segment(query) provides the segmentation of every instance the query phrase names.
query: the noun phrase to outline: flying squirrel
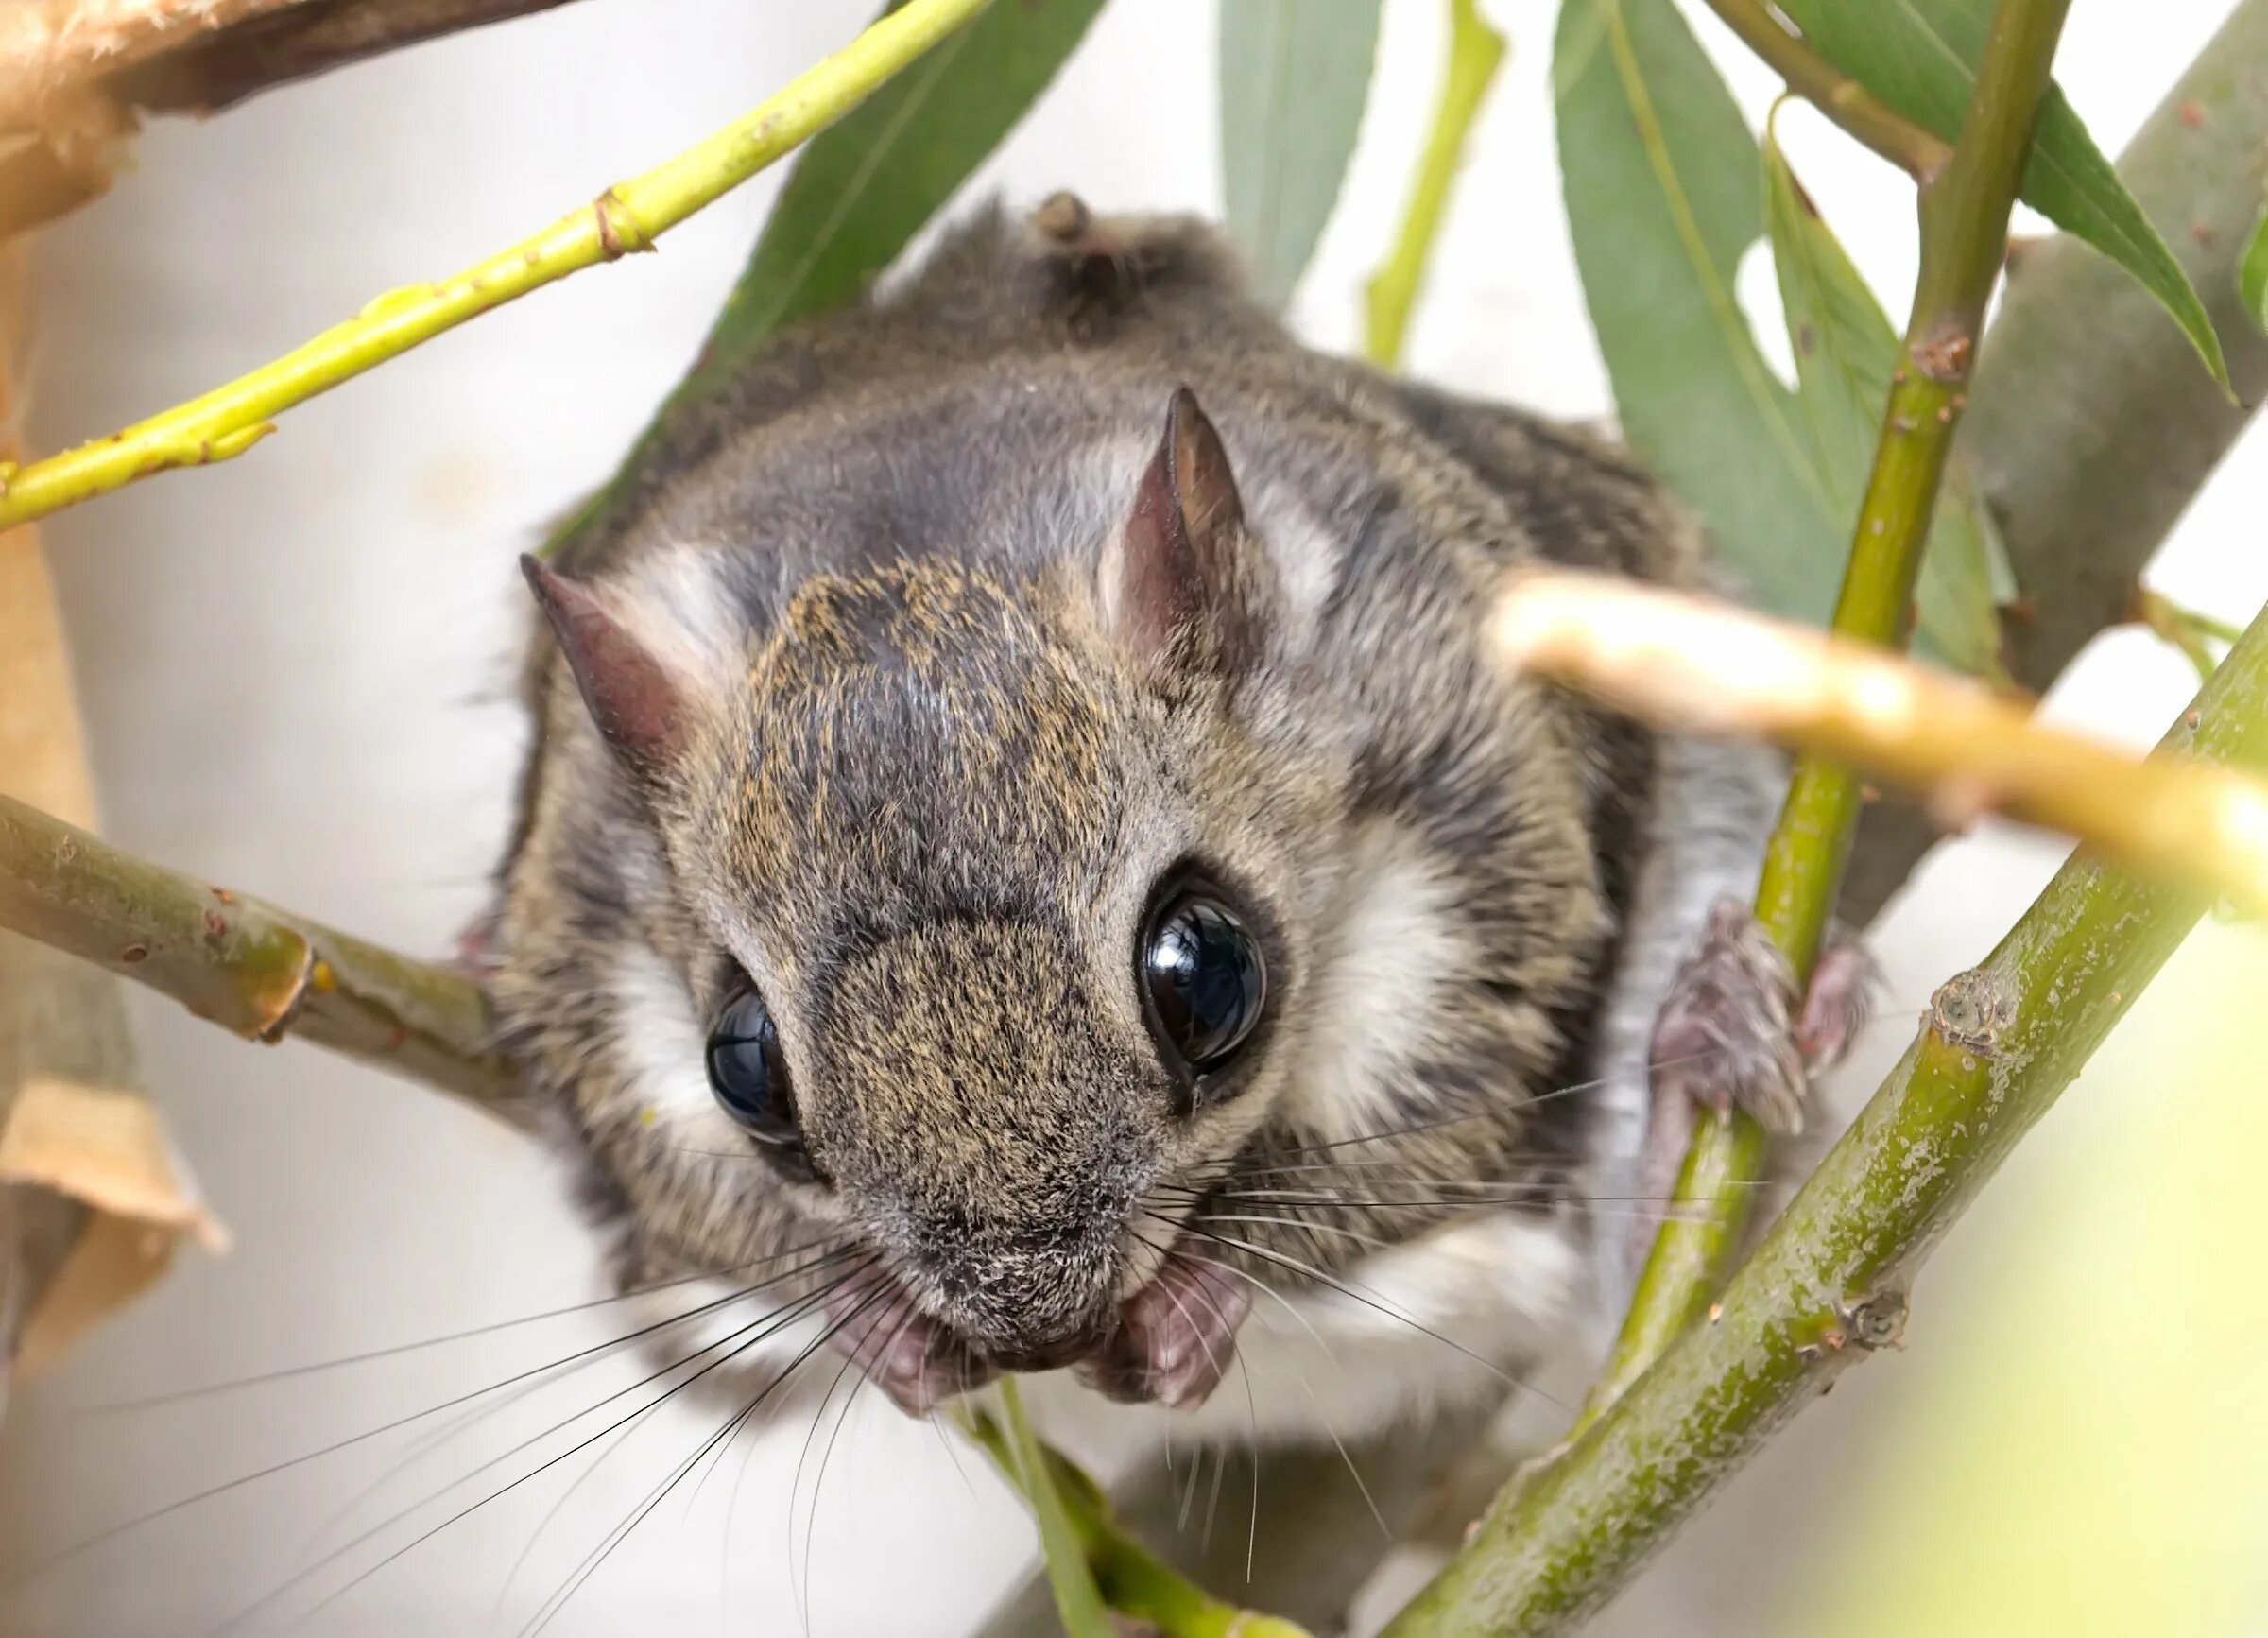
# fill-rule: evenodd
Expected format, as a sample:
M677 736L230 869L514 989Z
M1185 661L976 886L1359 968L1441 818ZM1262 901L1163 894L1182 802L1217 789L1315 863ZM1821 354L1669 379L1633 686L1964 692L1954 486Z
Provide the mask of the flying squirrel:
M1810 1078L1849 1041L1864 990L1854 945L1830 950L1806 1000L1745 908L1784 772L1757 750L1663 736L1491 661L1486 614L1509 574L1563 565L1700 590L1715 583L1698 529L1631 460L1602 438L1311 351L1248 298L1217 233L1184 217L1101 217L1061 194L1024 217L977 213L894 290L786 328L650 445L599 518L554 563L524 563L542 616L525 672L536 733L484 957L507 1046L579 1165L627 1282L702 1273L767 1285L780 1321L750 1343L836 1348L914 1415L1007 1372L1044 1373L1050 1416L1150 1416L1182 1439L1348 1437L1483 1398L1624 1292L1648 1215L1589 1208L1662 1195L1697 1108L1742 1107L1783 1131L1799 1125ZM1213 1395L1241 1349L1256 1381L1317 1346L1336 1364L1298 1391Z

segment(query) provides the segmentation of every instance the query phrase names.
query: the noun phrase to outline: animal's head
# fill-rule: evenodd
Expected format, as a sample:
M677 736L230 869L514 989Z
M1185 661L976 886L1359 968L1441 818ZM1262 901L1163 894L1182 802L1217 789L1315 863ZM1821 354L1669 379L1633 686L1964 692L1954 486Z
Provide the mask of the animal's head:
M918 1409L994 1371L1079 1364L1108 1391L1185 1404L1209 1393L1228 1363L1260 1255L1192 1227L1197 1205L1280 1134L1314 1067L1294 1045L1326 1036L1350 873L1350 752L1302 701L1302 647L1312 629L1250 526L1221 438L1185 390L1098 540L1068 543L1053 569L1012 583L968 566L983 555L952 549L797 585L752 629L703 635L702 619L528 568L585 705L652 838L672 914L648 985L676 986L700 1034L674 1042L626 1017L638 1074L577 1119L648 1231L684 1257L726 1267L770 1249L749 1224L790 1219L859 1248L862 1271L829 1299L844 1344L902 1404Z

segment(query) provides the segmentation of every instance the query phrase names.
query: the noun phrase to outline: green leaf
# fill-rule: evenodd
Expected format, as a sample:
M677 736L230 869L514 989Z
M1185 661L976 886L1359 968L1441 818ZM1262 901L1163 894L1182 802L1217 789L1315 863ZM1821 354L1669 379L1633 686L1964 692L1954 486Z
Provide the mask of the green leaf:
M2268 212L2264 212L2250 239L2240 267L2240 291L2246 311L2257 328L2268 333Z
M1288 302L1318 242L1338 195L1354 147L1375 59L1381 0L1222 0L1219 34L1219 84L1227 226L1261 300L1277 309Z
M1768 129L1764 147L1772 250L1798 378L1797 400L1814 460L1843 514L1855 519L1863 503L1900 351L1897 332L1830 229L1817 214ZM1947 472L1916 587L1917 642L1942 660L1970 673L1993 673L2000 669L1994 560L1999 546L1987 515L1956 458Z
M1767 366L1733 295L1738 260L1764 231L1760 148L1720 77L1669 0L1565 0L1556 35L1554 70L1563 189L1578 268L1616 399L1624 435L1636 453L1700 517L1757 603L1775 612L1823 624L1831 611L1847 554L1852 517L1818 474L1810 433L1793 396Z
M976 169L1046 87L1099 13L1104 0L1000 0L799 151L740 278L710 332L694 367L666 402L621 470L632 471L663 425L709 394L782 326L858 296ZM556 531L547 555L606 509L612 483Z
M768 217L747 266L712 331L705 352L711 358L743 356L784 323L851 299L886 267L1015 125L1087 32L1104 0L1010 0L991 8L801 150Z
M1959 133L1996 0L1778 0L1814 48L1891 107L1950 140ZM2228 382L2223 351L2206 309L2183 268L2092 139L2060 88L2052 88L2043 101L2021 198L2051 219L2116 261L2151 291L2188 335L2207 366L2225 389Z

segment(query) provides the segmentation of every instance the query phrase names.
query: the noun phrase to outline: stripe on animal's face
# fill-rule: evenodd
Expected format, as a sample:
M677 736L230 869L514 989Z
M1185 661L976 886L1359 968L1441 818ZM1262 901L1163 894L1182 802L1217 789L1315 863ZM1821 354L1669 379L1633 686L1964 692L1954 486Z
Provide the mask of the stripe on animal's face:
M750 878L822 891L880 871L954 875L995 875L1023 860L1058 871L1094 868L1118 774L1113 719L1126 704L1107 666L1050 629L1009 588L959 563L927 558L852 578L820 577L797 593L751 668L747 686L747 755L734 830Z

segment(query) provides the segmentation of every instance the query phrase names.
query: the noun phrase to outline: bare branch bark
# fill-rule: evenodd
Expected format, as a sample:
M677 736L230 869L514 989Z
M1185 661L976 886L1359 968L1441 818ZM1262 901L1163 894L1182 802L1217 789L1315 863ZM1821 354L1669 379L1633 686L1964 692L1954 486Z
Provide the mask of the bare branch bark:
M568 0L288 0L227 30L146 59L127 70L106 76L105 85L127 105L146 112L206 114L223 110L253 95L450 34L555 9Z
M2268 786L2239 772L2161 755L2141 760L2103 742L2039 724L2029 712L1981 686L1800 625L1594 575L1544 574L1521 577L1503 595L1492 621L1501 655L1509 664L1576 687L1634 716L1706 733L1755 736L1926 793L1932 812L1956 826L1991 812L2066 832L2102 858L2268 914Z
M258 900L146 861L9 798L0 797L0 927L131 978L247 1038L271 1043L295 1034L452 1093L515 1127L530 1124L510 1070L494 1046L486 999L472 980L283 912Z

